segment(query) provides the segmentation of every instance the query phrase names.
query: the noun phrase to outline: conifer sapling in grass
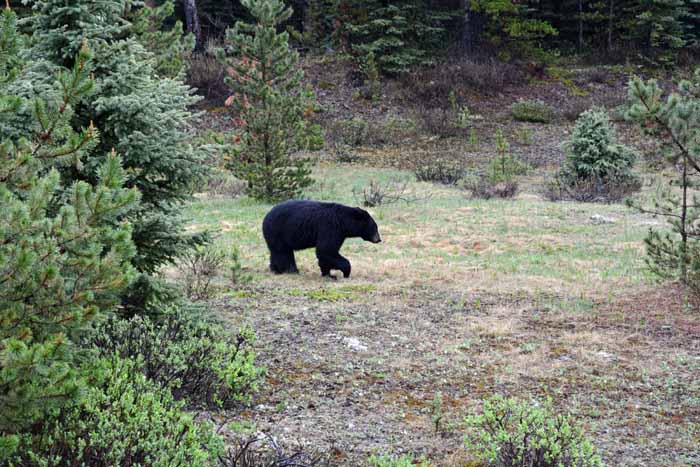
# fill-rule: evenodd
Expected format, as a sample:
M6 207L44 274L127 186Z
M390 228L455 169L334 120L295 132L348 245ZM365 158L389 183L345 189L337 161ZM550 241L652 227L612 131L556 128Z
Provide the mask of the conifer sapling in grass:
M318 136L320 128L309 123L308 118L314 112L315 103L313 93L302 85L303 72L298 68L298 54L289 48L287 32L277 33L277 26L290 18L292 11L280 0L241 0L255 20L254 25L239 21L226 32L226 47L217 51L219 59L226 67L228 76L224 79L233 92L226 102L236 114L235 123L240 141L228 158L227 165L235 175L248 183L248 194L254 198L275 201L296 197L312 184L309 158L295 156L299 151L308 147L311 139Z
M658 139L669 163L674 167L675 177L670 188L658 194L651 206L631 205L642 211L666 218L671 226L670 232L661 232L651 228L645 240L648 255L647 262L653 272L664 278L677 279L692 289L696 294L700 294L700 229L697 224L700 219L700 198L695 194L700 184L700 70L697 70L691 79L682 81L679 85L677 92L671 93L666 100L662 99L663 91L655 80L645 82L637 78L631 80L628 91L631 104L627 117L632 121L638 123L644 131Z

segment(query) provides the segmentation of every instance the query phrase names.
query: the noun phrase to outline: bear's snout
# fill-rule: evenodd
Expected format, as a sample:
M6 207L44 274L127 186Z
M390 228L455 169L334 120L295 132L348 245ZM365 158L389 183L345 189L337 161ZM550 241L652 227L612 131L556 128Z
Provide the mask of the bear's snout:
M381 239L378 233L376 234L375 234L371 240L372 243L380 243L381 241Z

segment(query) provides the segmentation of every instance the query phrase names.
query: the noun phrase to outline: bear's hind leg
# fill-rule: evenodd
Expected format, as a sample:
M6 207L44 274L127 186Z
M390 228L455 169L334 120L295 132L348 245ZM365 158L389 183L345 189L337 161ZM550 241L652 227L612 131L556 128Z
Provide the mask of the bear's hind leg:
M293 251L283 252L276 252L272 251L270 257L270 270L274 273L278 274L289 273L299 273L296 263Z

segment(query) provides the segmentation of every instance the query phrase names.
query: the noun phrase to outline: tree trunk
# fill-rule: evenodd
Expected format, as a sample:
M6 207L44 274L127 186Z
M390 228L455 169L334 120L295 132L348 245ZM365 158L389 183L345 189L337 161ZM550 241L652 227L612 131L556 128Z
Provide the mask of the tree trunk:
M583 0L579 0L578 3L579 10L578 27L578 45L579 53L583 48Z
M613 26L614 4L614 0L609 0L609 11L608 30L607 45L608 53L612 52L613 45L612 36Z
M460 8L463 12L463 17L461 27L461 32L458 43L458 47L462 52L470 54L475 50L479 42L483 28L484 19L482 15L471 11L470 2L469 0L460 0Z
M194 35L195 39L195 49L199 50L203 47L201 28L197 9L196 0L183 0L186 26L186 30Z

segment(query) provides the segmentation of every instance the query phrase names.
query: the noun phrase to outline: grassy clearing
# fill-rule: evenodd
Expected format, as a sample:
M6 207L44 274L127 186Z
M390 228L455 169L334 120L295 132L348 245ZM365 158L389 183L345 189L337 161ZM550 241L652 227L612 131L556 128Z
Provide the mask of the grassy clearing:
M597 297L646 282L649 278L643 265L641 240L646 231L649 219L636 215L624 206L545 202L532 195L524 194L514 201L485 201L468 199L462 190L414 182L411 188L421 200L410 203L401 202L369 209L379 224L384 243L377 246L354 239L346 241L343 251L353 264L353 280L378 282L385 286L423 285L438 282L466 289L483 288L509 290L526 289L534 293L557 291L571 295L581 291ZM193 230L208 229L218 232L220 243L238 245L242 253L244 266L261 280L266 278L267 251L260 230L261 219L271 206L244 199L201 198L188 208ZM318 168L316 175L319 183L308 197L357 205L351 189L364 187L373 179L381 182L412 177L409 173L394 170L362 168L351 166ZM298 253L298 263L305 278L318 276L314 252L310 250ZM597 225L589 218L596 214L616 219L616 223Z
M352 278L335 282L321 279L313 250L298 253L299 275L274 276L267 272L267 252L260 230L261 221L270 206L245 199L200 198L190 206L191 229L217 229L220 243L240 246L243 269L252 276L252 283L226 292L210 303L234 326L249 324L256 330L261 362L269 368L268 380L255 408L238 415L237 423L269 431L289 442L299 441L332 453L334 465L365 465L369 455L388 452L429 458L435 466L474 465L463 448L464 416L494 393L529 399L553 398L556 406L575 415L600 448L608 466L687 466L700 464L700 343L697 316L686 309L680 297L672 303L645 270L642 240L652 220L619 205L545 202L528 189L513 201L469 200L459 189L412 182L410 188L423 200L369 209L378 223L384 242L378 245L348 239L342 251L354 265ZM407 172L347 165L322 165L315 173L319 183L308 197L354 204L352 187L411 176ZM440 391L444 415L435 431L433 400ZM590 217L596 214L615 219L613 224L596 224Z

